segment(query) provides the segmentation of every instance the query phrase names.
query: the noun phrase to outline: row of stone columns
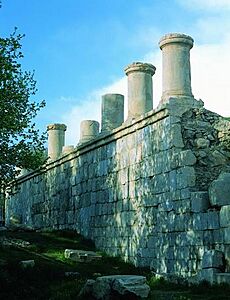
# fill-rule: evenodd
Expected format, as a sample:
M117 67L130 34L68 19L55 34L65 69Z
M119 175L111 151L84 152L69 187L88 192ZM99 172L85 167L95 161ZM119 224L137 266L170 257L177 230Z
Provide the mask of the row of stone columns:
M163 36L159 43L160 48L162 51L162 63L163 67L162 74L162 96L161 103L165 103L172 97L182 98L193 97L191 87L190 54L190 50L193 46L193 39L189 36L182 34L178 34L174 33ZM135 62L125 67L125 72L128 78L128 120L135 119L153 109L153 90L152 77L155 73L156 67L148 63ZM101 127L101 133L106 133L120 126L124 121L124 96L119 94L107 94L102 96ZM65 124L53 124L47 126L48 134L48 154L51 159L57 159L63 153L67 153L74 150L74 146L64 146L64 139L66 128ZM91 120L83 120L80 126L80 143L88 142L96 137L99 133L99 122Z

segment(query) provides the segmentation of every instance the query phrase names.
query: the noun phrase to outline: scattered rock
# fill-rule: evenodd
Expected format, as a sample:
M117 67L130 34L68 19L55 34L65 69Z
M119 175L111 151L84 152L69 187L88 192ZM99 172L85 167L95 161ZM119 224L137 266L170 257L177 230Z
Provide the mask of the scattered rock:
M80 273L78 272L65 272L65 277L76 278L80 276Z
M0 245L7 247L13 246L25 248L29 247L31 245L30 242L19 239L15 239L3 237L1 238L0 239Z
M24 260L26 261L22 261L19 263L22 269L30 269L34 267L35 265L35 261L33 260Z
M196 142L196 146L199 148L208 148L210 144L210 141L207 139L201 138L197 138L195 142Z
M136 295L138 297L143 298L147 298L148 295L150 290L149 286L146 283L146 278L142 276L131 276L129 277L125 277L119 278L115 280L113 286L112 285L113 290L117 291L120 295L126 295L131 293Z
M64 254L65 258L67 258L77 262L89 262L95 260L99 260L103 257L102 256L97 254L97 253L93 251L77 250L69 249L65 249L65 253Z
M92 294L96 299L100 300L104 300L109 299L113 295L118 295L126 297L133 296L133 299L137 299L137 297L142 298L147 298L150 290L149 286L146 283L146 279L144 276L130 275L113 275L107 276L98 277L93 284Z
M93 286L95 282L95 280L89 279L88 279L83 287L80 292L78 296L79 297L88 296L92 295L93 290Z

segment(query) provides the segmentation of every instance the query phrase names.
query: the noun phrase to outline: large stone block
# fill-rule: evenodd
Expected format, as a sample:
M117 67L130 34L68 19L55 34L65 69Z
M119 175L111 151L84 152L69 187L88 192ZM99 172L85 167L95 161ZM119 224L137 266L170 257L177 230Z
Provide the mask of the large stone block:
M193 214L192 223L192 229L195 230L203 230L201 231L208 229L208 214L206 213L196 213L198 214Z
M219 284L226 284L230 285L230 273L217 273L216 276L216 282Z
M189 149L189 150L180 151L178 154L178 165L179 167L184 166L191 166L195 164L197 159L196 160L196 156L193 154L192 150Z
M184 166L186 167L179 168L177 171L177 185L178 189L180 189L188 187L193 187L195 184L196 178L194 168L189 166Z
M217 280L217 274L221 271L215 268L210 268L208 269L204 269L199 272L199 278L197 278L201 281L205 280L206 281L212 284L216 282Z
M209 188L209 197L211 205L215 206L219 206L230 205L230 173L221 173L218 178L212 182Z
M93 289L92 293L95 298L98 299L110 299L114 292L118 293L121 297L126 295L128 297L133 294L137 297L143 298L147 298L148 295L150 290L149 286L146 283L146 279L144 276L130 275L110 275L112 276L108 276L98 277L93 285Z
M184 146L181 130L181 125L176 123L171 126L171 130L170 135L171 133L171 145L179 148L185 147Z
M204 269L211 268L215 268L219 269L223 268L224 260L224 256L222 252L221 251L213 250L209 250L204 253L202 261L202 268Z
M226 205L228 206L222 206L220 212L220 226L223 227L230 227L230 205Z
M208 229L218 229L220 227L219 220L219 211L209 211L207 215Z
M220 229L213 230L213 240L215 241L212 241L216 244L223 244L224 240L224 228L218 228Z
M164 174L160 174L154 177L152 183L153 181L152 192L155 193L163 193L169 191L169 177L167 173Z
M192 192L191 195L191 206L192 212L203 212L207 210L209 206L208 193L206 192L202 192L202 191L200 192Z
M230 227L226 228L224 230L224 243L226 244L230 244Z
M24 261L20 261L20 267L23 269L29 269L34 268L35 264L35 261L33 260L26 260Z

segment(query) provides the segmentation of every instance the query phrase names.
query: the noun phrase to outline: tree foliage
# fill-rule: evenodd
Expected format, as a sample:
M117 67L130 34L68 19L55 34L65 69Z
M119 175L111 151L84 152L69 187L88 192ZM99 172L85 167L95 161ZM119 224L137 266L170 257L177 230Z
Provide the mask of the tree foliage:
M16 29L8 38L0 38L0 189L4 189L9 182L14 179L18 172L18 168L34 169L40 166L44 161L44 146L45 136L40 134L35 127L35 123L32 122L38 111L45 105L44 101L38 103L30 100L31 96L34 96L36 92L36 82L34 79L34 72L23 71L20 61L23 57L21 50L21 41L24 35L18 34Z

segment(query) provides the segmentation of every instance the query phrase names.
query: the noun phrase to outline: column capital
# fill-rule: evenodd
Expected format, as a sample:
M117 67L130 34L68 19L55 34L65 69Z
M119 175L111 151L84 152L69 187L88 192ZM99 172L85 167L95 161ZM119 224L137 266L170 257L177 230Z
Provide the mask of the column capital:
M142 72L151 74L152 77L155 73L155 69L156 70L155 66L149 63L136 62L132 62L134 63L128 65L124 70L126 74L127 75L133 72Z
M103 98L108 98L106 97L110 98L111 96L111 98L115 97L113 98L120 97L124 97L124 95L116 93L105 93L107 94L103 94L102 97Z
M47 125L47 131L52 130L61 130L66 131L67 127L65 124L61 124L55 123L57 124L51 124Z
M194 41L193 38L187 35L178 33L170 33L165 35L160 39L159 44L160 49L162 49L165 45L173 43L179 43L186 44L192 48L193 46Z

